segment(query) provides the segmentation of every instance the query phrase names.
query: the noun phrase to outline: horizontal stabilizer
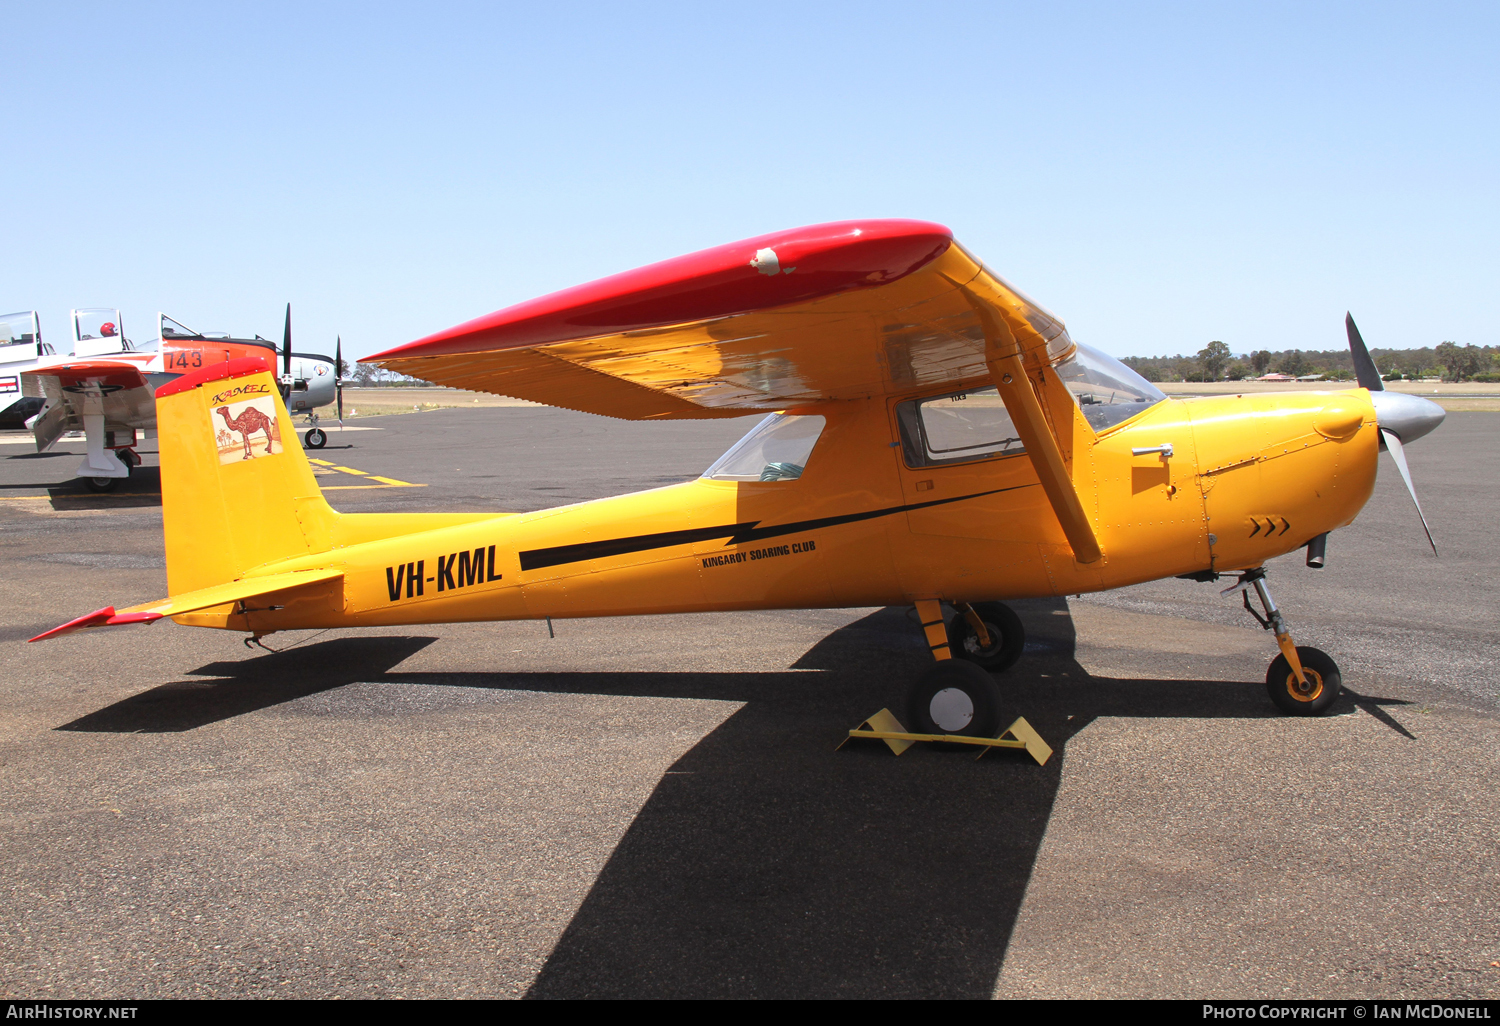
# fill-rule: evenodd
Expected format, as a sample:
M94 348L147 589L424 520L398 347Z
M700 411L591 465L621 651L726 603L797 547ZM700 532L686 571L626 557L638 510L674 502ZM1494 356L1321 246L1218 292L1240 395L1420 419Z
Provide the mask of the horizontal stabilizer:
M117 613L112 605L73 620L30 639L30 643L45 640L82 630L98 627L150 622L162 618L162 614L145 612L133 612Z
M118 613L111 606L76 619L29 640L35 642L90 628L152 622L164 617L175 616L302 586L341 578L344 572L335 568L257 576L177 595L168 599L133 607Z

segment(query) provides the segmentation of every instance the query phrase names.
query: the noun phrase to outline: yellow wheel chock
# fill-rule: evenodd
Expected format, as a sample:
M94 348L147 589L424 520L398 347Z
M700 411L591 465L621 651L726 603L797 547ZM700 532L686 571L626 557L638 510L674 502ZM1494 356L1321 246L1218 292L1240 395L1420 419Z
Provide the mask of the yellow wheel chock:
M981 749L975 759L981 758L991 748L1000 748L1024 750L1040 765L1045 765L1053 751L1024 718L1018 718L996 738L950 735L923 734L908 732L888 709L883 708L863 722L858 728L852 729L837 748L842 748L851 738L883 740L897 757L917 742L946 742L977 746Z

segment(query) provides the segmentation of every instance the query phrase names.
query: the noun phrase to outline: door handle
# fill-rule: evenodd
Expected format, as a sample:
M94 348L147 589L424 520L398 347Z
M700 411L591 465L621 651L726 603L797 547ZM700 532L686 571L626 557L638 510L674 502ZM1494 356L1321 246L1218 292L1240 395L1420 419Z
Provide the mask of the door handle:
M1174 449L1172 443L1164 443L1156 446L1132 448L1132 455L1137 457L1141 456L1158 454L1164 459L1172 457L1174 453Z

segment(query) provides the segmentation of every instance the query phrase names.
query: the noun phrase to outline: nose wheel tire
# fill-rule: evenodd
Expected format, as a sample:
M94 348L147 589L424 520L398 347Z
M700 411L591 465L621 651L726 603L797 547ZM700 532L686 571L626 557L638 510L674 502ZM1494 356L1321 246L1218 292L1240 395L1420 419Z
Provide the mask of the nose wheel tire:
M1305 691L1298 682L1285 656L1280 654L1271 662L1267 675L1267 687L1271 700L1285 715L1316 716L1326 712L1337 699L1341 689L1341 675L1335 660L1317 648L1298 646L1296 650L1307 682Z
M311 449L321 449L326 445L327 439L326 432L319 428L315 427L307 431L305 435L305 447Z
M916 733L995 737L1000 729L1001 709L1001 691L988 673L972 662L949 659L938 663L916 682L908 696L908 722Z
M971 606L983 623L990 638L990 646L982 646L974 629L963 615L957 615L950 622L947 629L951 655L993 672L1002 672L1010 668L1023 654L1025 643L1025 630L1019 617L1009 606L996 602L975 603Z

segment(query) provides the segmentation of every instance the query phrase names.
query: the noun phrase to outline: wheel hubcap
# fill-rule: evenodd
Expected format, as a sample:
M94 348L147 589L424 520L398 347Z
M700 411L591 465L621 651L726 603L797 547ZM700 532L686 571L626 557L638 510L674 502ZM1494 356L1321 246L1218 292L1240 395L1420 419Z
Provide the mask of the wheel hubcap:
M944 732L954 733L963 729L972 721L974 714L974 704L970 696L959 688L944 688L936 693L931 700L929 710L933 722Z
M1287 688L1290 695L1295 699L1302 702L1310 702L1316 700L1321 694L1323 690L1323 682L1320 674L1304 665L1303 670L1308 686L1308 690L1304 692L1298 682L1295 673L1289 672L1287 678Z
M981 646L977 633L970 633L964 638L963 645L966 651L972 655L981 656L987 656L996 652L1001 648L1003 641L999 630L995 625L985 622L984 626L991 640L991 645L987 648Z

